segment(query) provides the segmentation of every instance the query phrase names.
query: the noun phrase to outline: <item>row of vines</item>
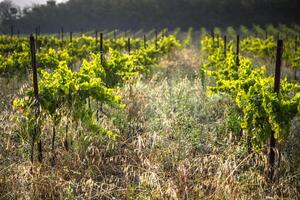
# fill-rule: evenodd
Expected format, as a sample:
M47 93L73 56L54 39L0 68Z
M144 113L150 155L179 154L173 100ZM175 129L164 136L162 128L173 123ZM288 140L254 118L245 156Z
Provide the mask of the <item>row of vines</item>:
M68 135L71 128L76 130L79 125L84 127L84 133L75 137L83 137L87 134L100 134L109 139L115 139L119 136L112 131L102 128L98 121L105 113L103 108L108 106L113 109L121 109L125 107L120 96L115 92L126 84L133 84L138 77L147 76L158 63L160 58L171 53L174 48L182 48L189 47L192 43L194 31L191 27L183 39L179 40L180 27L169 34L166 29L158 33L152 30L142 38L116 37L115 31L106 35L95 33L95 37L86 36L74 37L71 32L67 41L62 30L60 37L35 34L35 37L16 37L0 36L0 75L8 79L33 74L33 88L30 83L22 88L22 95L17 95L13 102L13 107L17 115L16 119L19 129L19 134L22 140L30 143L31 149L30 154L31 162L34 162L34 151L36 144L38 148L38 159L41 163L43 159L43 128L52 126L52 139L51 143L52 165L55 165L55 145L58 126L65 126L64 147L68 151L73 139ZM300 67L300 48L298 48L298 36L299 26L295 30L282 25L279 29L270 26L266 31L258 26L251 31L241 25L239 32L243 34L244 38L236 37L237 33L231 26L226 29L226 36L221 37L222 32L219 28L215 28L210 36L205 29L201 29L200 46L205 60L200 72L209 76L214 80L214 84L209 86L209 93L214 94L220 94L231 99L237 110L242 135L246 136L251 150L262 151L267 140L271 140L270 147L270 160L274 160L274 141L280 142L285 141L289 134L292 120L299 115L300 103L300 86L297 75ZM257 66L254 59L265 59L277 66L275 77L266 72L273 66ZM294 79L280 78L280 68L283 59L283 66L294 70ZM285 32L285 41L281 41L283 34L278 34L279 30ZM236 42L237 48L233 50ZM74 127L69 127L71 123Z
M31 162L34 162L35 148L37 144L38 159L41 163L43 159L43 128L49 126L49 121L52 128L52 138L51 145L52 159L51 164L55 166L55 151L57 127L62 125L66 127L64 147L67 151L73 142L68 130L70 122L76 126L81 125L87 133L76 136L84 138L88 134L100 134L113 141L118 135L112 131L102 128L98 121L104 114L103 107L107 106L113 109L121 109L125 107L120 98L115 91L126 83L131 84L140 76L146 76L158 62L159 58L170 53L174 48L182 46L174 35L166 36L162 32L149 39L145 35L143 39L135 38L121 38L105 39L102 33L93 37L86 36L78 37L70 37L69 41L52 37L36 35L36 37L13 37L1 36L0 57L1 66L0 71L1 75L9 79L18 76L27 76L33 73L33 86L29 85L22 88L22 94L13 100L13 107L17 115L16 121L19 128L19 135L22 141L29 142L31 147L30 154Z
M250 152L254 150L259 152L266 148L266 142L270 140L269 149L270 178L272 178L274 172L275 152L275 142L281 143L288 138L292 121L295 117L299 117L300 103L300 85L297 79L297 71L300 67L299 58L300 51L297 47L298 43L297 38L294 40L289 40L285 43L281 40L276 41L273 36L267 36L267 38L263 38L252 36L241 39L238 34L235 40L228 41L225 35L224 38L205 36L201 38L201 48L206 58L200 72L214 79L214 84L209 87L209 94L220 94L230 99L236 107L241 131L239 136L246 136ZM285 67L295 71L295 75L294 79L290 80L286 77L281 80L281 67L283 62ZM253 61L258 58L261 59L269 59L275 66L259 66ZM266 73L276 66L275 73Z

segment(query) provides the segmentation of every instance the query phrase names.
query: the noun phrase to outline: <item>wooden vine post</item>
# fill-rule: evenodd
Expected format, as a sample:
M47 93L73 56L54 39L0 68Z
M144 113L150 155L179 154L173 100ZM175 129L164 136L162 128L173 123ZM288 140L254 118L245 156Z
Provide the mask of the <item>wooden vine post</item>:
M236 64L238 68L240 65L239 55L240 51L240 36L238 33L236 36ZM239 137L241 138L243 135L243 130L241 127ZM248 141L248 148L249 146L248 150L249 152L251 148L250 147L251 145L249 143ZM247 137L247 142L248 140L249 141L250 137L248 135Z
M65 150L68 151L69 151L68 135L68 131L69 127L68 121L66 122L65 131L64 146Z
M239 59L240 45L240 36L241 35L237 34L237 39L236 43L237 41L236 46L236 65L239 66L240 64Z
M213 42L213 48L215 48L215 35L213 30L212 29L211 34Z
M147 46L147 41L146 36L145 34L143 38L144 40L144 47L146 50Z
M55 153L55 145L56 131L56 127L57 123L55 118L54 117L53 122L52 134L51 149L52 155L51 162L51 166L54 167L55 165L56 156ZM57 105L54 106L57 108Z
M276 63L275 73L274 86L274 92L278 94L280 92L280 88L281 70L282 59L283 49L283 40L278 40L277 43ZM275 154L276 140L274 136L274 132L272 131L270 139L269 150L269 177L271 181L273 180L274 172L275 158Z
M72 44L72 37L73 33L71 31L69 35L70 37L70 41Z
M104 56L103 53L104 55L103 44L103 34L101 31L100 36L100 60L102 66L103 64L103 60Z
M40 131L38 125L37 121L39 116L39 104L38 85L37 72L36 57L35 40L33 35L31 35L30 38L30 43L31 57L31 61L33 73L33 77L34 97L34 101L35 101L33 109L35 116L35 124L34 129L31 134L31 140L32 138L31 145L31 150L30 159L33 164L34 160L34 152L35 140L37 136L39 131ZM42 154L42 144L40 139L39 138L38 145L38 158L39 162L42 162L43 157Z
M104 45L103 40L103 34L101 31L100 36L100 63L104 68L103 63L104 65L104 52L103 43ZM97 106L98 108L96 112L97 121L99 121L99 110L100 109L102 112L103 106L102 102L101 104L99 109L99 104L99 103L97 100Z
M126 50L128 50L128 54L130 54L131 50L131 48L130 37L128 37L128 40L127 45L128 49Z
M63 46L64 38L64 29L65 28L61 27L61 48L63 48L64 44Z
M294 46L295 44L294 49L294 54L295 52L295 55L298 50L298 37L296 34L295 38L295 42ZM294 80L297 80L297 69L295 66L294 73Z
M130 37L128 37L128 43L127 41L128 51L128 55L130 55L131 49ZM129 92L129 96L132 97L132 85L130 82L129 87L130 85Z
M295 52L298 50L298 36L296 34L295 39L295 43L293 44L295 44L294 48Z
M227 53L227 37L225 34L223 38L224 42L224 51L223 49L224 56L226 59Z
M158 33L159 32L155 31L155 48L158 49Z

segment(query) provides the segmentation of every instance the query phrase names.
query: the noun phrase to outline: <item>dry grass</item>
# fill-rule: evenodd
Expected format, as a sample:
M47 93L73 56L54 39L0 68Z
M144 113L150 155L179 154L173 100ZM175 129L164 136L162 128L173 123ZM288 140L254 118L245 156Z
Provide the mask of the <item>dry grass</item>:
M229 100L221 96L207 96L196 74L198 53L196 49L186 49L162 60L160 65L149 79L142 78L133 85L121 88L119 92L123 97L126 108L120 111L104 107L105 113L109 113L109 117L103 115L99 123L121 135L116 141L111 141L100 135L88 133L81 126L70 123L70 139L72 143L70 150L66 151L63 147L63 140L65 128L65 121L58 126L58 137L56 143L56 167L50 167L50 142L51 132L50 125L46 125L43 130L45 152L43 165L36 162L33 166L29 161L29 145L27 141L20 142L17 137L16 126L13 120L14 113L8 110L1 112L0 127L0 199L299 199L299 174L295 168L295 163L290 162L294 156L286 156L287 151L283 150L280 168L277 172L277 179L273 184L269 184L266 178L267 156L262 153L248 152L245 139L237 140L232 136L237 135L234 120L231 116L234 109ZM297 136L297 125L294 129L293 141ZM296 144L290 140L286 145ZM297 152L297 145L291 152Z

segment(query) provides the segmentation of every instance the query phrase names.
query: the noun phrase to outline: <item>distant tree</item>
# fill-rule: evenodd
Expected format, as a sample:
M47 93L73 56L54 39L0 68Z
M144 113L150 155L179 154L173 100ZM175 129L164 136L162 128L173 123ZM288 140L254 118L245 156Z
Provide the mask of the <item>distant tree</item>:
M11 0L5 0L1 2L0 3L0 22L7 20L16 19L18 17L19 11L20 9L16 6L13 4Z
M47 6L51 7L55 7L56 5L56 1L54 0L48 0L47 2Z
M1 2L0 3L0 31L3 32L3 31L8 29L8 26L10 26L14 20L18 19L21 15L21 13L20 8L13 4L11 0L5 0Z

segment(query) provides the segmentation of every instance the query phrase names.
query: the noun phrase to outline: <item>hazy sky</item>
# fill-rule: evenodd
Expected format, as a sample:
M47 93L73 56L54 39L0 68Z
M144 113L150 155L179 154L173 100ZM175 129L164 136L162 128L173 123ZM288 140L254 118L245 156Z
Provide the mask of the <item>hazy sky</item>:
M32 5L33 3L38 4L44 4L48 1L46 0L12 0L15 4L20 6L23 7L27 5ZM56 2L63 2L67 0L65 0L56 0Z

